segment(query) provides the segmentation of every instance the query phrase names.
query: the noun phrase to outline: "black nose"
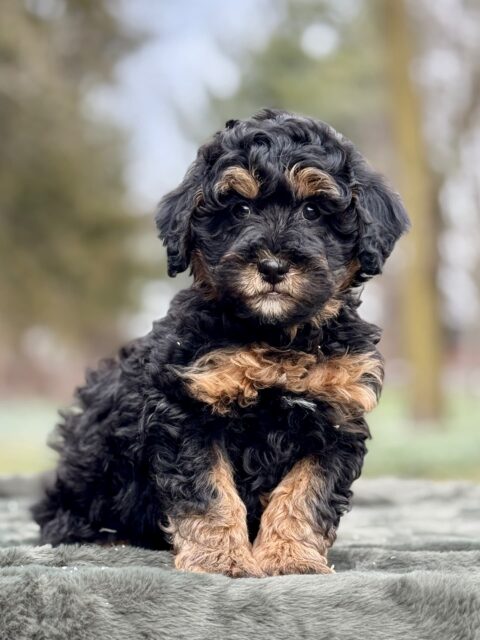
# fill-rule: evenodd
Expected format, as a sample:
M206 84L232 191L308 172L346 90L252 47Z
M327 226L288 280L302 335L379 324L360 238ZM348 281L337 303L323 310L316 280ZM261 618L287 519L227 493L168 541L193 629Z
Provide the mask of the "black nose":
M272 284L276 284L282 280L289 269L289 265L286 260L274 258L269 258L263 259L258 263L258 269L264 280Z

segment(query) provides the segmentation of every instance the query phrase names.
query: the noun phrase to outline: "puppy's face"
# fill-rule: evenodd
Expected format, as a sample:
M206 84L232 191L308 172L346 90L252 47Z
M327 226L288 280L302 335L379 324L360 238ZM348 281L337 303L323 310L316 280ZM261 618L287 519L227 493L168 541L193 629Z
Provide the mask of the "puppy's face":
M368 167L352 145L323 123L281 112L264 111L248 121L227 123L227 127L202 148L181 186L162 201L157 218L161 236L167 244L170 275L185 269L190 262L196 283L209 295L241 317L253 317L264 323L290 325L305 321L319 322L338 313L342 295L348 288L379 272L396 239L406 229L408 220L399 200Z
M290 323L335 312L338 295L349 283L357 266L355 252L358 230L340 186L326 171L311 165L311 159L297 160L294 165L285 167L272 148L269 161L248 166L233 164L220 170L212 182L205 187L191 222L194 274L241 315L253 314L266 323Z

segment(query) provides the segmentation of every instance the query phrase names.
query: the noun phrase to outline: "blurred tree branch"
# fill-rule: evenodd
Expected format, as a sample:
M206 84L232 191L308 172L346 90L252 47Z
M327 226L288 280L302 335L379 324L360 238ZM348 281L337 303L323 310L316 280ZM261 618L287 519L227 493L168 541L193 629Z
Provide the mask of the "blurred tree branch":
M64 1L51 4L59 9L47 15L35 11L40 5L34 2L8 2L3 4L0 25L0 225L0 335L12 344L19 342L26 330L34 326L47 327L56 334L74 341L90 341L101 336L107 341L115 340L115 319L121 311L134 307L138 298L136 282L145 277L145 268L132 246L144 226L142 218L128 214L124 176L124 140L120 130L96 114L89 103L91 89L111 79L117 62L139 42L138 37L128 33L106 0Z

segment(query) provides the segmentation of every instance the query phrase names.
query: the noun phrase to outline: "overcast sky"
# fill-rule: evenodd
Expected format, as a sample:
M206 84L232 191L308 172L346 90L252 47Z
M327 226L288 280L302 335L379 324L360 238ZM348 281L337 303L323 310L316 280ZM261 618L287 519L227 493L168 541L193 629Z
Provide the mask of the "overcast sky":
M197 3L190 0L178 0L172 2L141 0L123 1L121 11L127 26L148 34L146 43L122 62L118 69L116 87L99 93L96 97L97 106L119 122L131 133L128 180L132 196L142 209L152 207L162 194L177 183L194 157L196 145L187 139L179 122L193 123L201 119L207 108L209 92L218 97L231 95L237 88L240 80L239 70L226 51L234 54L252 47L261 47L277 17L265 10L269 0L203 0ZM206 139L213 131L208 130L204 132Z

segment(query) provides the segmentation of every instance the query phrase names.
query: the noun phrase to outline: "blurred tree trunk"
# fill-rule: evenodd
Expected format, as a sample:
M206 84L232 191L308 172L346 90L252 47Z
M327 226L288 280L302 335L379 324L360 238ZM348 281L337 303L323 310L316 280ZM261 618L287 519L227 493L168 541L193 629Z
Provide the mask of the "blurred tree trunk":
M391 86L393 131L398 152L401 192L412 221L412 230L406 242L408 260L404 271L403 302L406 349L411 370L410 381L410 394L413 417L418 420L436 422L442 415L441 371L443 340L436 280L437 272L437 245L438 233L437 204L433 178L428 164L422 130L422 121L419 99L411 77L411 70L414 48L405 0L381 1L387 63Z

